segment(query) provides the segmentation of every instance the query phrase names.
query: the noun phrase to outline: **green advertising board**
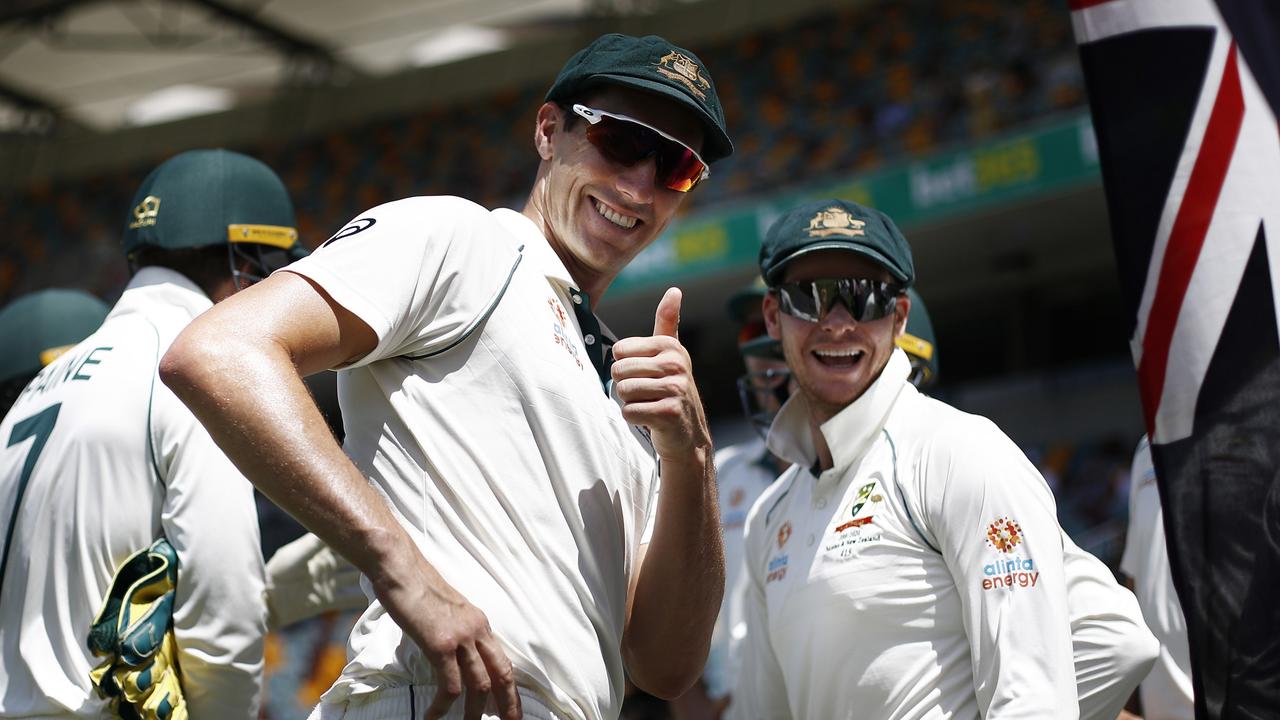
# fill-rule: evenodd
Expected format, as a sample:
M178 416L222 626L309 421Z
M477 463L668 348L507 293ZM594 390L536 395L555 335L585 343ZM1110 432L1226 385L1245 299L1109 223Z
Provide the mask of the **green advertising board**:
M896 165L873 172L758 199L754 203L696 213L677 222L626 268L611 287L611 294L661 285L676 281L754 265L762 232L780 211L812 198L844 197L886 211L904 229L931 221L1100 182L1096 141L1087 112L990 141Z

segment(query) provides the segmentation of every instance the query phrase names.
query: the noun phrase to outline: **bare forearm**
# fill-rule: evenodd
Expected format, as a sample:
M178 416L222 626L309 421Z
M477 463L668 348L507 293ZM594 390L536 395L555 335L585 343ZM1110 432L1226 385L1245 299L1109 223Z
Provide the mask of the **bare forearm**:
M383 500L343 453L312 400L288 354L278 346L246 340L196 321L174 344L161 363L161 378L203 423L215 441L246 477L272 500L368 574L377 573L380 558L390 555L408 539Z
M694 683L702 671L724 588L724 561L712 450L707 446L686 464L662 461L663 484L655 527L638 577L623 649L633 681L650 692L662 696L678 696Z

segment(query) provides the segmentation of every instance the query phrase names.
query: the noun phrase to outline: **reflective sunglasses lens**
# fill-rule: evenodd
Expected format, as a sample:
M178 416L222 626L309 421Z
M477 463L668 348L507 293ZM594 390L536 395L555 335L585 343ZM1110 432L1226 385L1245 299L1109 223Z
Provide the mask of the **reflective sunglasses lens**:
M789 283L779 287L780 305L783 312L813 322L820 322L839 301L844 305L853 319L858 322L868 322L880 319L892 313L899 291L890 284L864 279L822 279L808 282Z
M820 312L816 289L812 283L787 283L778 287L780 309L785 313L794 317L812 322L818 322L830 306Z
M598 151L609 160L630 167L650 156L656 156L657 174L656 183L664 187L681 192L688 192L700 181L706 167L691 149L669 140L647 127L635 123L602 115L598 122L587 127L587 138Z
M688 192L700 182L707 167L690 148L663 139L667 150L658 156L659 183L670 189L680 192Z
M654 147L637 130L644 129L604 117L597 123L587 127L587 138L592 144L605 158L628 167L636 164L653 153Z

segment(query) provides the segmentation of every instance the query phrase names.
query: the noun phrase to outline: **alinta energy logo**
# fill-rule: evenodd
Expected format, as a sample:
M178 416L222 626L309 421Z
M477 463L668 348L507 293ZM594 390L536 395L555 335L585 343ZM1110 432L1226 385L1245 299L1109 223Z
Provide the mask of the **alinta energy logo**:
M1033 559L1012 554L1024 543L1025 537L1019 524L1010 517L1000 517L986 527L986 543L1000 554L993 561L984 565L981 585L983 590L1029 588L1035 588L1039 579L1039 573Z
M1005 554L1013 552L1023 540L1022 531L1017 522L1007 517L1001 517L988 525L986 532L987 544Z

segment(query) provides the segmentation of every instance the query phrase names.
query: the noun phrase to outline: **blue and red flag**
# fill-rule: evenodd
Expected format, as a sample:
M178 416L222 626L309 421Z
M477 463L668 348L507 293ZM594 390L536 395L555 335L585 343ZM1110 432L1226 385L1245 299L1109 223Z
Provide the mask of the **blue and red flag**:
M1270 0L1069 0L1098 142L1115 251L1132 332L1132 349L1156 467L1174 581L1187 620L1198 718L1280 718L1280 389L1280 336L1276 295L1280 255L1280 5Z

